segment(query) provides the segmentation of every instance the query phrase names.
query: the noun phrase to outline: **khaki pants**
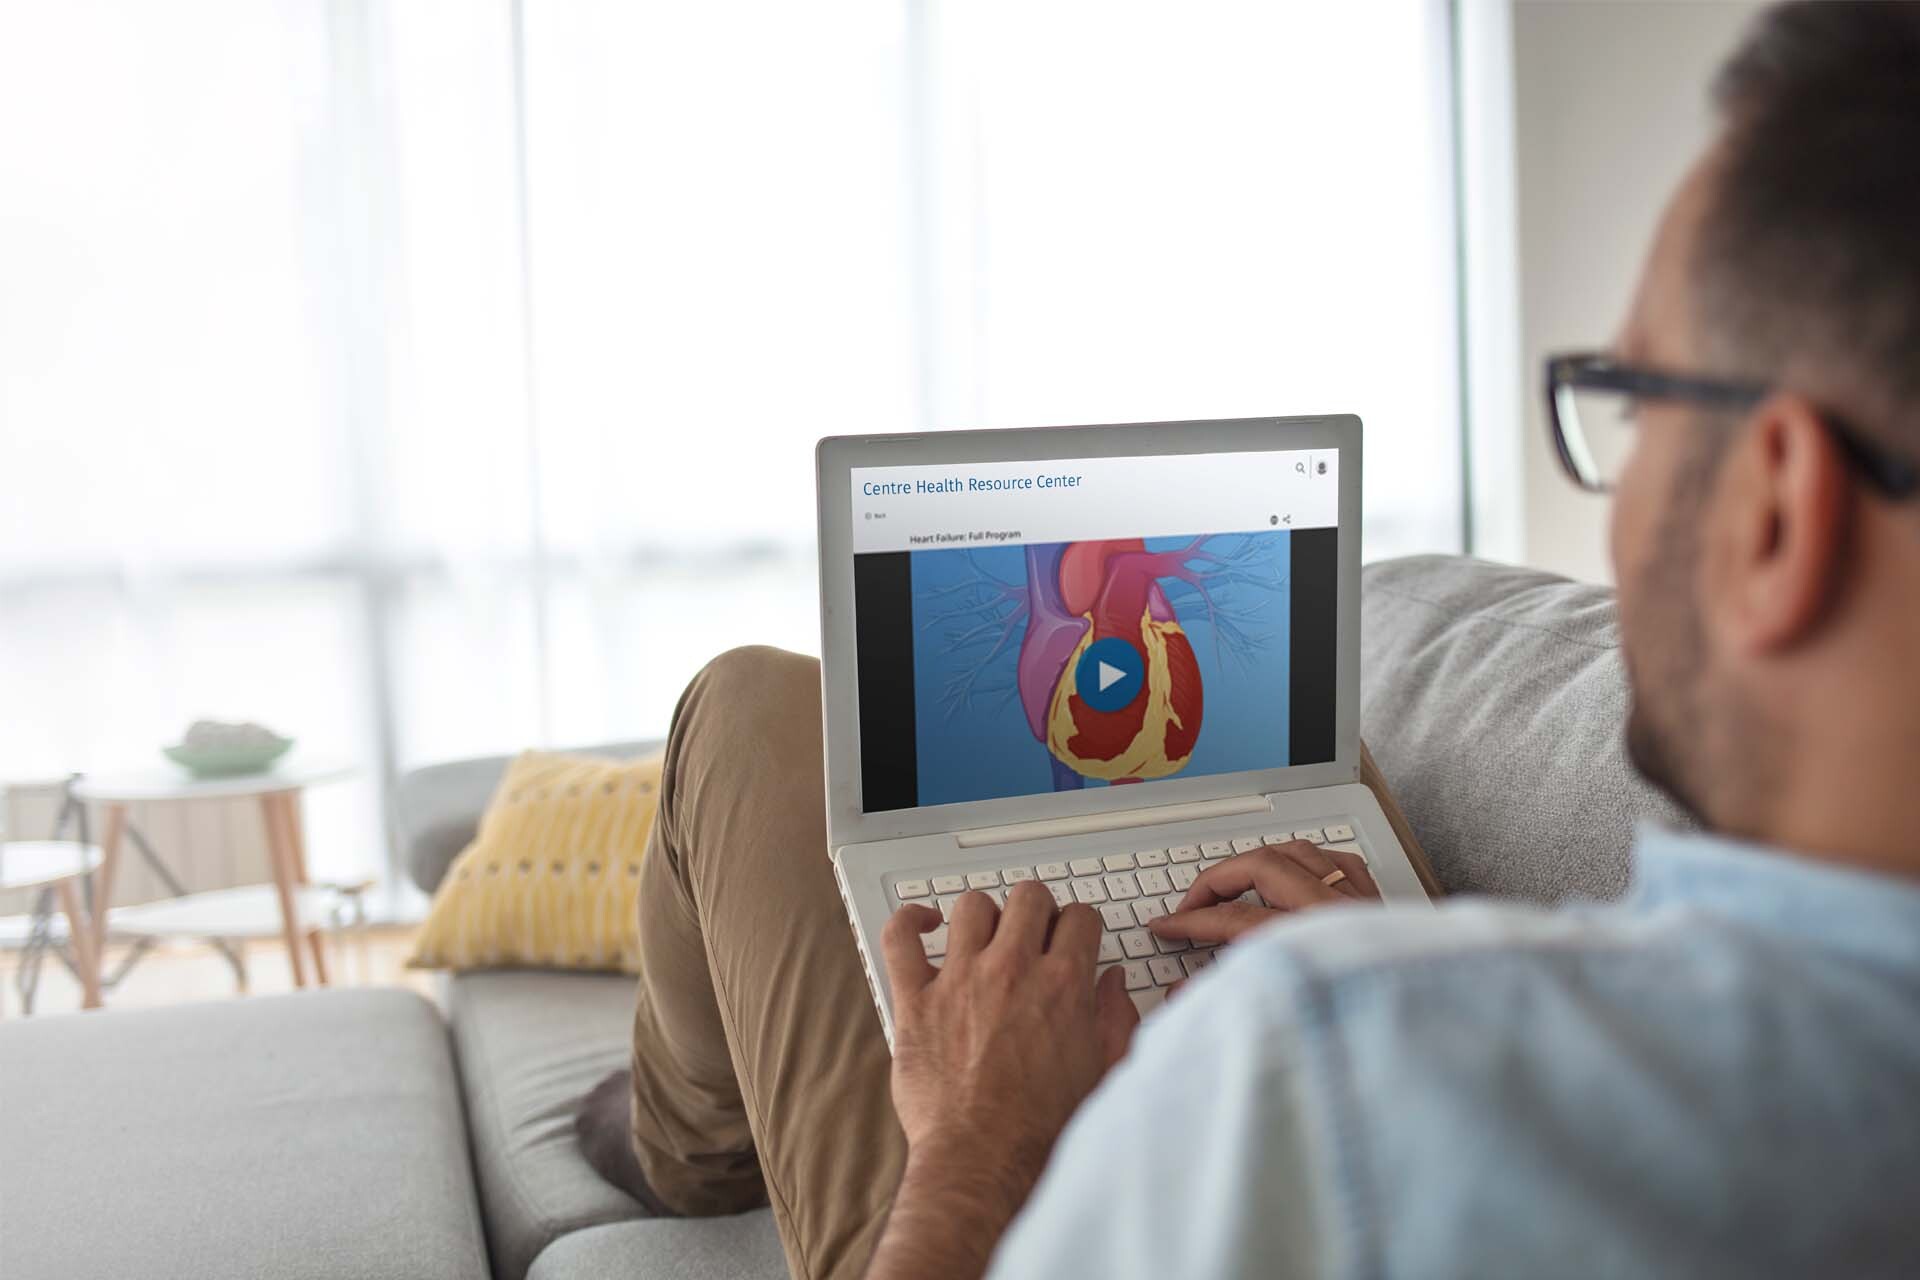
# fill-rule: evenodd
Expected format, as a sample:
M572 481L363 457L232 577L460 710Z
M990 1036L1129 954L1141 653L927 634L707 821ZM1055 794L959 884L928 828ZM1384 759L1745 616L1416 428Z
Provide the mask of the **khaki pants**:
M856 1277L864 1271L902 1172L906 1146L889 1102L889 1057L833 877L825 835L819 665L813 659L765 647L723 654L695 677L676 710L665 761L657 823L643 864L639 911L641 970L633 1044L633 1144L648 1185L667 1208L693 1217L772 1206L792 1274L803 1278ZM1436 892L1413 837L1368 757L1362 771L1432 893Z
M639 899L641 971L633 1045L633 1137L636 1156L649 1186L667 1207L689 1216L724 1215L771 1203L792 1274L800 1278L855 1277L865 1269L901 1174L906 1146L889 1101L889 1055L833 877L825 833L820 678L815 659L757 647L723 654L695 677L676 710L665 761L658 817L643 869Z

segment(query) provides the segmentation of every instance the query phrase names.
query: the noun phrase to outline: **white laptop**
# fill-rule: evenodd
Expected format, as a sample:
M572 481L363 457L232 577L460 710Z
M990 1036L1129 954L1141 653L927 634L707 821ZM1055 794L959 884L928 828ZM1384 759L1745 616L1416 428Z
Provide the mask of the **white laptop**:
M1259 845L1300 838L1360 854L1387 899L1426 902L1424 890L1360 772L1359 681L1361 422L1351 415L827 438L817 448L827 829L833 865L890 1044L894 1020L878 942L886 918L909 901L944 910L971 888L996 897L1024 878L1042 881L1059 902L1090 903L1105 920L1101 965L1123 965L1132 999L1149 1014L1172 984L1206 967L1211 950L1158 941L1144 926L1175 906L1200 869ZM945 951L944 927L923 940L936 964Z

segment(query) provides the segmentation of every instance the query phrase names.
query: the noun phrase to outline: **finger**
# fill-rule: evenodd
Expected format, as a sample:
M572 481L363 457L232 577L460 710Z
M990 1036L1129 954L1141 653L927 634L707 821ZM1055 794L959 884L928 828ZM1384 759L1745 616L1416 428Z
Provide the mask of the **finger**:
M1233 900L1250 888L1254 887L1254 866L1264 849L1233 857L1215 867L1202 871L1181 900L1180 911L1209 907Z
M1382 896L1377 883L1372 876L1366 861L1362 856L1349 851L1328 849L1321 851L1340 869L1346 872L1349 881L1355 885L1361 898L1378 899Z
M990 942L997 924L1000 910L984 892L970 891L963 894L954 904L949 922L948 963L957 957L969 956L983 949Z
M926 957L920 936L941 924L939 911L925 906L904 905L884 923L881 938L883 958L888 975L889 986L895 1000L918 991L934 978L937 972Z
M1006 903L993 936L993 945L1036 955L1044 951L1047 932L1055 907L1052 895L1037 881L1024 881L1015 884L1007 893Z
M1095 1015L1105 1061L1109 1067L1124 1057L1139 1021L1138 1011L1126 990L1124 972L1118 964L1100 975L1095 985Z
M1097 955L1104 924L1095 909L1085 904L1073 903L1062 909L1054 926L1048 953L1060 956L1083 970L1091 970Z
M1270 906L1291 910L1352 900L1307 870L1296 858L1274 852L1271 857L1261 864L1256 874L1256 888Z
M1340 896L1358 899L1362 895L1362 889L1345 870L1334 862L1327 852L1305 841L1295 841L1274 848L1280 856L1293 861Z
M1182 939L1203 944L1215 944L1233 941L1249 931L1277 919L1281 912L1247 903L1230 902L1196 909L1186 909L1151 921L1147 928L1158 936L1171 939Z

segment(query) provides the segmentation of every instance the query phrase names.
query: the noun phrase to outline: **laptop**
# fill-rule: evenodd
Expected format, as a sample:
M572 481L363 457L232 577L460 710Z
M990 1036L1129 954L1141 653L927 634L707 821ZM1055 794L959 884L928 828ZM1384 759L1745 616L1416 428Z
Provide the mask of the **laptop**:
M878 940L885 921L905 902L949 910L961 893L978 889L1003 902L1008 886L1034 878L1063 903L1091 904L1105 923L1099 964L1123 966L1133 1001L1148 1016L1175 982L1205 970L1214 950L1155 939L1146 923L1174 909L1198 872L1259 846L1299 838L1362 856L1386 901L1426 903L1427 895L1371 791L1359 782L1359 590L1362 423L1349 415L825 438L817 449L827 831L833 867L890 1045L894 1018ZM922 939L936 965L945 953L944 926Z

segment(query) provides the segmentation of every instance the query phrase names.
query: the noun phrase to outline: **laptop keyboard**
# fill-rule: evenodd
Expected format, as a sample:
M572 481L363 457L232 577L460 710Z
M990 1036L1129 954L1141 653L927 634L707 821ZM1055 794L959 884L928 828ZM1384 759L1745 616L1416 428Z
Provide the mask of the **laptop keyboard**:
M965 868L918 877L891 877L889 899L896 906L908 903L938 907L946 921L961 894L978 889L1003 907L1007 890L1023 880L1039 880L1061 907L1077 901L1094 907L1104 923L1098 960L1100 973L1117 966L1124 970L1128 992L1143 1016L1163 1002L1168 987L1203 970L1213 959L1215 947L1157 938L1145 928L1151 920L1175 911L1200 872L1253 849L1295 840L1365 856L1349 823L1337 822L1306 829L1211 837L1197 843L1033 863L1010 859L1005 866L972 862ZM948 930L944 924L921 939L929 959L937 968L947 952ZM1251 889L1241 900L1262 903Z

